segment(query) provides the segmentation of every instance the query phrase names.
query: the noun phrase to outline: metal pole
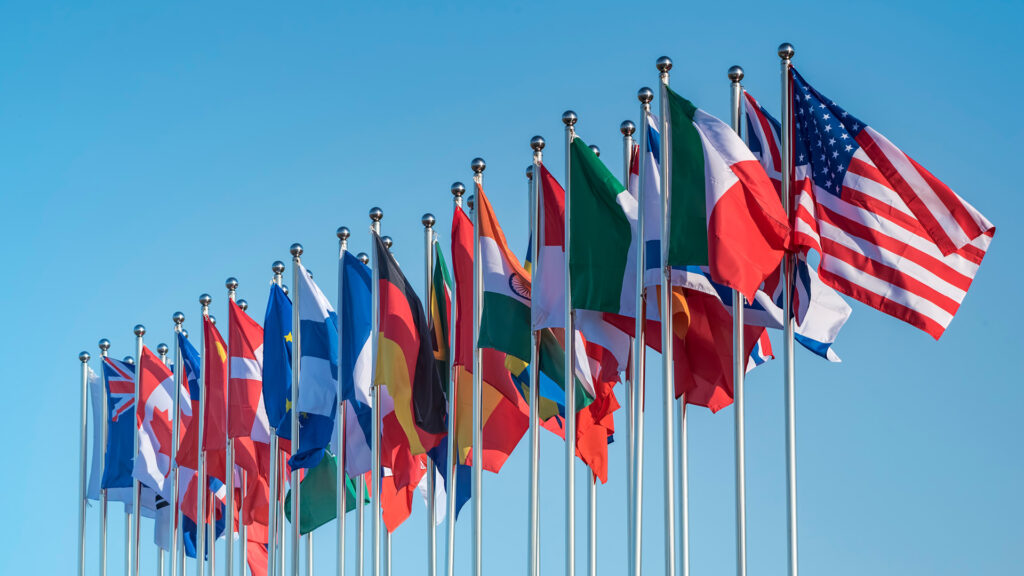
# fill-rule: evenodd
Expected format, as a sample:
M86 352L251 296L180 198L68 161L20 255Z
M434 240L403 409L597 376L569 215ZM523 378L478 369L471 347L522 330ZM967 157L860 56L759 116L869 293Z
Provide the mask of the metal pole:
M107 572L107 508L108 498L106 489L102 489L102 480L105 469L105 460L108 431L107 426L109 414L107 391L104 390L102 403L103 417L101 421L101 446L97 449L101 450L100 463L100 477L101 481L100 500L100 527L99 576L106 576ZM110 341L104 338L99 341L98 345L101 352L101 370L110 346Z
M474 236L473 323L473 393L472 460L473 522L473 576L482 576L482 353L478 345L482 310L482 299L483 295L479 219L480 209L479 198L473 197L476 202L473 212ZM487 166L483 158L474 158L471 163L478 194L482 189L482 173Z
M178 576L179 557L178 550L178 541L180 518L178 495L179 487L179 471L176 459L179 446L181 406L180 392L182 383L182 355L178 340L178 335L181 331L185 317L182 312L176 311L172 316L174 339L173 383L174 387L172 436L170 470L172 484L171 507L171 576Z
M435 522L436 524L435 501L435 464L432 459L428 458L427 463L427 521L428 525L427 540L428 562L427 572L428 576L436 576L436 563L437 555ZM433 227L437 220L431 213L426 213L420 218L424 228L424 240L425 274L424 299L428 316L432 292L433 256L432 251L434 235Z
M531 343L529 405L530 453L529 474L529 534L528 575L538 576L540 569L540 549L539 468L540 464L539 441L540 434L539 415L539 395L540 333L536 330L531 330ZM543 204L541 170L543 159L543 150L547 144L544 138L538 135L531 139L530 144L533 154L530 201L531 229L531 238L532 284L537 286L540 254L541 231L543 224Z
M568 110L562 114L562 121L565 125L565 205L564 248L565 252L564 283L566 298L564 337L565 354L564 373L565 438L566 496L565 572L567 576L575 576L575 474L574 463L576 447L575 369L575 337L574 316L572 308L570 269L569 265L570 241L571 158L570 150L572 141L575 137L574 126L578 119L575 112Z
M379 279L380 275L378 258L374 257L373 262L372 301L371 362L373 378L372 383L373 404L372 408L373 426L371 477L371 506L373 515L372 530L372 541L373 557L371 563L373 576L380 576L381 534L381 500L380 496L381 476L381 454L380 449L381 429L380 390L375 381L379 334ZM380 233L380 223L384 212L377 206L369 211L371 222L371 244L375 245L376 238Z
M644 275L646 270L645 257L645 250L639 249L637 256L637 262L634 339L632 350L632 360L634 383L633 397L634 423L635 432L632 464L633 470L632 501L632 522L630 572L632 576L640 576L642 571L642 521L644 417L646 342L645 331L646 313L645 302L646 292ZM644 87L637 91L641 106L640 162L638 180L638 219L637 236L643 243L645 238L645 208L646 164L648 155L648 140L650 104L654 95L650 88Z
M203 576L206 550L207 525L206 520L206 509L208 486L207 472L205 462L204 440L207 391L206 356L208 352L208 343L205 335L206 331L204 326L201 370L198 440L197 500L196 557L196 576ZM201 315L204 322L209 316L209 306L213 297L205 293L198 298L201 305Z
M282 533L281 524L279 520L279 511L281 507L280 493L282 488L280 462L280 451L278 434L276 428L270 431L270 471L269 488L270 498L268 516L268 576L284 576L279 573L278 557L280 553L279 544ZM272 263L273 283L280 287L282 283L282 275L285 269L285 264L281 261L276 261Z
M365 480L364 475L360 475L357 481L357 507L358 511L357 518L357 538L356 559L357 575L364 576L364 512L365 506L364 502L365 484Z
M596 476L591 469L588 475L588 507L587 511L588 527L588 572L589 576L596 576L596 548L597 544L596 498ZM597 157L600 157L600 149L595 145L590 145L590 147Z
M163 576L165 568L164 551L158 544L157 549L157 576ZM157 347L157 351L161 361L166 367L168 364L168 360L167 355L169 351L169 347L164 343L160 343ZM171 508L171 516L170 521L173 527L174 522L173 513L173 508ZM174 440L172 437L172 450ZM157 521L155 518L154 523Z
M233 576L234 536L235 531L234 524L235 507L234 502L234 441L229 432L226 437L226 443L225 447L226 453L225 471L226 485L226 505L225 572L226 576ZM229 356L227 364L227 385L225 391L225 426L229 429L230 415L231 364L229 351ZM230 301L235 301L238 282L236 278L230 276L225 283ZM228 340L227 344L230 351L230 318L229 313L229 324L227 332Z
M240 576L245 576L247 565L247 555L248 541L247 534L248 526L241 521L241 511L239 515L238 543L239 547L239 572ZM243 470L239 470L241 483L239 491L240 491L239 511L245 510L245 502L247 494L247 472ZM236 302L243 313L247 311L248 305L247 300L240 299Z
M391 576L391 532L385 528L384 553L384 572L385 576Z
M454 576L454 536L456 516L456 501L455 494L457 489L456 478L459 459L457 453L456 443L457 393L457 381L455 363L455 342L457 307L453 305L449 324L450 346L448 396L448 411L449 415L447 447L448 461L446 531L446 576ZM465 187L461 182L454 182L450 188L455 209L461 208ZM454 287L455 291L459 289L458 285Z
M216 576L216 523L214 517L214 521L207 524L207 537L210 544L209 553L209 559L207 568L209 576ZM216 502L216 497L213 492L209 492L208 499L208 507L215 516Z
M296 288L292 298L292 370L291 393L291 420L290 424L291 438L291 454L293 458L299 451L299 421L298 416L300 371L301 363L300 292L300 266L303 249L302 245L294 242L290 247L293 266L293 284ZM300 576L300 477L298 468L292 468L291 477L291 496L292 576Z
M785 401L787 504L788 565L790 576L796 576L798 572L796 466L794 326L792 312L792 290L794 279L794 264L792 254L786 252L783 257L784 286L783 301L784 325L784 367ZM791 89L789 72L795 51L790 43L782 43L777 52L781 60L782 88L782 203L788 217L792 219L791 195L792 131Z
M627 558L631 558L633 520L632 505L632 496L634 472L632 467L635 438L635 421L633 407L633 397L636 378L634 374L630 374L625 383L627 429L626 434L626 506ZM628 189L631 176L630 170L634 143L633 136L637 127L632 121L626 120L620 123L620 131L623 135L623 182ZM638 253L642 251L643 239L639 236ZM644 209L639 205L639 212Z
M744 303L742 295L737 290L733 290L733 364L736 474L736 527L737 549L737 576L747 576L746 551L746 504L745 481L745 417L744 382L746 365L745 348L743 339L744 317ZM744 76L744 70L739 66L732 66L729 71L731 102L731 123L735 132L742 137L743 110L742 105L742 87L741 82Z
M81 378L80 460L78 538L78 576L85 576L85 544L86 530L85 525L86 511L87 471L87 453L88 449L87 438L88 429L87 420L87 405L89 368L88 363L91 357L87 351L83 351L79 354Z
M674 403L671 276L671 269L668 263L668 251L670 231L671 185L671 139L667 90L672 62L668 57L660 57L656 63L660 73L661 157L662 206L661 223L661 316L663 400L664 410L664 454L665 464L664 489L665 531L666 563L666 576L675 576L675 529L673 424L674 420Z
M337 390L338 414L336 419L338 444L336 448L338 454L337 495L337 509L336 513L338 525L337 540L337 566L336 571L338 576L342 576L345 571L345 540L347 497L347 489L345 472L346 464L346 447L345 436L347 413L347 406L343 398L343 376L339 368L337 380ZM348 248L348 239L352 233L347 227L341 226L335 231L339 241L338 280L338 296L336 309L338 316L338 359L340 364L343 354L342 328L344 321L344 304L343 300L344 274L344 258Z
M133 560L131 574L135 576L139 574L139 538L141 495L141 483L133 476L133 508L134 516L133 520L132 547ZM135 398L134 402L136 414L141 407L140 396L141 358L143 346L143 336L146 332L144 325L138 324L133 329L136 339L135 354L136 364L134 382ZM139 449L139 436L136 415L136 420L133 424L134 447L133 451L134 457L138 459Z
M306 572L307 576L313 576L314 572L314 556L313 535L312 531L305 536L306 544Z

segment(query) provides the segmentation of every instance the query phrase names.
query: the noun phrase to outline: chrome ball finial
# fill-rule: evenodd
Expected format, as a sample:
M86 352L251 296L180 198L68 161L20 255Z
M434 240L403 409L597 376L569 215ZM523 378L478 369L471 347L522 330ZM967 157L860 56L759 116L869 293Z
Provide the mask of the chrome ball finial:
M629 120L624 120L620 125L620 132L625 136L631 136L636 132L636 127L633 122Z
M431 213L424 213L421 218L421 222L425 228L431 228L435 225L436 221L435 216Z
M475 196L476 195L472 194L466 198L466 203L469 209L473 210L475 206Z
M186 339L189 337L189 333L187 329L183 329L181 333Z
M86 363L90 360L91 356L88 352L83 350L79 354L79 359L82 363Z
M225 286L228 290L232 291L237 290L238 284L237 279L233 277L228 277L225 282Z
M294 243L289 247L290 254L294 257L300 257L303 253L303 246L299 243Z
M383 217L383 210L378 207L372 207L369 212L369 218L374 222L379 222Z
M276 274L283 274L285 270L285 264L281 261L277 261L273 262L272 267L272 271Z
M637 96L639 101L644 104L649 104L653 100L654 94L653 90L648 87L643 87L638 90Z
M795 49L792 44L787 42L779 45L777 52L779 57L782 59L792 59L795 54Z
M589 147L594 153L597 157L600 157L600 150L598 146L594 145L590 145Z
M542 136L538 135L531 138L530 143L531 149L537 152L541 151L545 148L546 144L545 140Z
M288 295L289 293L289 289L287 285L282 284L281 287L281 288L285 295Z
M137 336L141 337L142 336L146 333L146 329L144 325L138 324L133 328L133 333Z
M486 168L486 163L483 158L478 157L471 160L471 168L474 174L481 174Z
M135 364L135 359L131 356L129 355L124 357L122 361L126 364L133 365Z
M665 74L669 72L672 69L673 65L672 59L666 56L663 56L658 58L656 62L656 66L660 73Z
M157 351L159 355L164 356L168 355L169 349L168 345L164 343L160 343L157 347Z
M107 352L110 348L111 344L109 340L105 338L99 340L98 345L99 349L103 352Z
M389 236L386 235L381 237L382 242L389 251L392 248L393 244L393 239Z
M209 294L205 293L199 297L199 303L203 306L209 306L212 301L212 297Z
M526 177L530 180L534 179L533 178L534 172L534 165L531 163L526 167L525 172Z
M185 315L180 311L176 311L172 316L172 321L177 325L182 324L185 320Z
M356 257L361 262L365 265L369 265L369 258L368 254L364 252L360 252Z
M216 325L216 317L213 315L209 315L208 317L211 323L211 324Z
M452 184L450 188L452 195L458 198L464 196L466 189L463 183L457 181Z
M574 111L570 110L566 110L562 115L562 121L565 125L570 127L575 125L578 120L578 116Z
M248 302L244 299L238 299L237 304L242 311L246 311L248 307Z
M733 82L740 82L744 77L744 71L742 67L737 65L729 67L728 74L728 78Z
M345 241L350 237L351 233L349 229L345 226L341 226L336 229L336 234L339 240Z

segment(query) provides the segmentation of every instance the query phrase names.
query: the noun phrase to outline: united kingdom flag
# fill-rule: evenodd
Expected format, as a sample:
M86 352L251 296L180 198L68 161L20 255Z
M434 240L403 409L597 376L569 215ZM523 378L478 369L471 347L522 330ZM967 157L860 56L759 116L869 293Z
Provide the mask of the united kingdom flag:
M135 395L134 372L134 366L128 364L109 357L104 357L103 369L108 388L110 417L112 422L118 422L120 416L134 407Z

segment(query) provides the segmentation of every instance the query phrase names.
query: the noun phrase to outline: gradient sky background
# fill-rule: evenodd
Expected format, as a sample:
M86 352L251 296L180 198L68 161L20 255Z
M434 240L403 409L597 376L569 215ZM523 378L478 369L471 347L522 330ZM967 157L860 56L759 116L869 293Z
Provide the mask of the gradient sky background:
M287 260L290 243L303 242L306 262L327 294L335 294L336 226L354 229L353 250L369 250L367 209L384 208L383 228L411 279L422 278L422 212L434 212L445 237L451 220L450 183L471 180L469 161L479 155L489 161L484 182L513 248L526 250L528 140L537 133L548 138L548 167L562 175L562 110L575 109L582 138L601 147L616 174L621 171L619 121L640 118L636 89L656 83L655 58L673 57L672 87L712 113L727 117L729 65L745 66L747 88L773 111L779 107L777 44L788 40L798 49L795 64L813 85L889 137L986 214L999 227L995 241L960 312L941 341L859 304L837 344L840 366L797 352L800 563L807 575L1024 573L1020 410L1023 406L1019 296L1024 201L1015 178L1024 133L1013 100L1021 92L1019 26L1024 14L1020 2L794 3L510 3L505 6L313 2L287 8L262 2L160 5L9 2L0 7L0 237L9 280L0 285L7 327L0 334L7 412L0 425L9 450L0 490L6 499L0 530L0 573L72 574L75 555L78 446L78 352L107 337L117 358L132 352L132 325L146 324L148 345L171 341L171 313L185 311L187 328L198 334L199 293L213 294L212 313L226 318L224 278L235 275L255 317L263 316L272 260ZM749 565L752 576L785 573L784 451L781 361L773 361L750 375L747 398ZM690 427L691 555L693 574L728 574L734 570L733 412L694 409ZM485 573L523 574L526 563L527 448L523 444L498 476L485 476ZM657 361L651 361L644 526L646 572L658 573L662 565L661 429ZM619 575L625 570L624 441L610 446L610 482L599 489L599 572ZM542 437L542 566L548 574L563 571L563 452L559 440ZM423 574L426 550L424 507L416 501L413 517L394 534L394 574ZM110 574L121 574L122 537L119 505L111 505ZM334 569L332 524L316 533L317 574ZM458 574L469 573L469 515L457 525ZM585 569L585 488L580 480L578 567ZM88 570L97 570L96 507L88 515ZM143 531L143 568L151 573L155 556L148 525Z

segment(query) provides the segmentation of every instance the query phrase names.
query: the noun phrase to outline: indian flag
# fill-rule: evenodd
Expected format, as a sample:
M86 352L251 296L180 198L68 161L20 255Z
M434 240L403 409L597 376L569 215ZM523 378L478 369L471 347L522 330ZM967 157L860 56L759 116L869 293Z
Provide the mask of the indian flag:
M666 152L671 168L671 217L668 244L668 264L672 266L709 266L713 280L739 291L751 302L762 282L777 268L789 241L790 227L775 188L757 159L730 126L696 107L686 99L667 88L669 109Z

